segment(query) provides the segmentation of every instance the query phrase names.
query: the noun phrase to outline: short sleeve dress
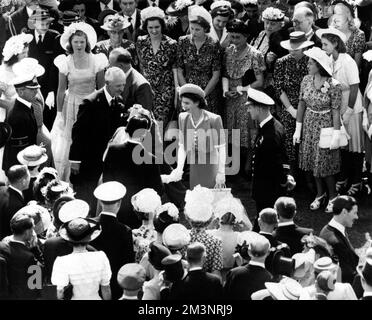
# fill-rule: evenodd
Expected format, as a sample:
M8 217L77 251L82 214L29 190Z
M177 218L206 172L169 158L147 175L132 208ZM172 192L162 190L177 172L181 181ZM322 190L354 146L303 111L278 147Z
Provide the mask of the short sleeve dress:
M345 43L346 47L346 53L350 55L353 58L355 58L355 54L359 53L363 53L365 49L366 41L364 32L362 30L355 28L352 32L349 38Z
M177 55L177 67L183 70L186 83L192 83L198 85L204 90L212 77L214 71L221 71L222 57L222 50L219 42L213 39L209 36L198 51L190 35L179 37ZM218 114L220 113L220 108L221 92L218 85L209 94L206 98L208 106L207 105L207 110Z
M62 108L63 120L58 114L51 131L52 147L52 151L54 156L55 166L61 179L65 181L69 181L70 170L70 166L68 158L71 144L71 134L73 125L76 120L79 107L85 97L94 92L96 88L96 77L97 73L105 69L108 65L107 57L102 53L97 54L89 54L89 66L85 69L80 69L76 68L72 55L60 55L55 58L54 63L58 68L60 73L64 74L67 78L68 86L64 99L63 110Z
M332 109L340 108L342 95L341 90L341 84L333 78L329 78L324 82L328 85L323 85L321 89L316 88L314 82L314 77L311 75L306 75L301 84L299 100L305 103L305 111L302 130L302 137L299 149L299 168L305 171L311 171L314 177L324 177L337 174L340 170L340 150L323 149L319 147L320 134L321 128L333 127L332 113Z

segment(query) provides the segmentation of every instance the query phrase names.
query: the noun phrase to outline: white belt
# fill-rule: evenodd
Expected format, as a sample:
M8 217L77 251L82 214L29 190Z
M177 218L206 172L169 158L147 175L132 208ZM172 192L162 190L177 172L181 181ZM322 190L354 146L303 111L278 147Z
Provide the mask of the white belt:
M331 111L331 109L322 111L316 111L310 108L307 108L308 110L314 113L319 114L325 114Z

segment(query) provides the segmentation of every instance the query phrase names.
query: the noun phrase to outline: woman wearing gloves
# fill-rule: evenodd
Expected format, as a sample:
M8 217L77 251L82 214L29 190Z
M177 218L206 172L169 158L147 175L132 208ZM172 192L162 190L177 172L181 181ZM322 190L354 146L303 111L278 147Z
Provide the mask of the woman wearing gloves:
M315 179L317 195L315 199L310 206L310 210L318 210L325 200L327 194L324 188L323 179L328 190L329 201L325 212L332 212L333 206L333 202L337 195L334 175L340 171L340 154L339 150L340 128L340 109L342 92L341 91L341 85L331 77L332 72L330 59L325 52L319 48L315 47L304 52L304 54L310 57L308 66L309 70L309 75L305 76L301 84L299 102L297 111L296 128L293 138L293 143L300 143L299 154L299 168L305 171L312 172ZM329 150L319 146L321 128L334 127Z
M183 169L187 155L190 166L190 184L189 189L192 189L199 184L204 187L211 188L225 184L225 165L226 159L225 138L222 124L222 120L220 116L205 110L206 104L205 93L199 86L192 84L186 84L181 87L179 91L182 107L184 111L179 116L179 125L180 135L177 159L177 168L173 170L169 176L163 176L163 181L166 183L174 181L178 181L182 179Z
M364 135L362 125L362 117L363 113L362 96L359 90L359 73L357 64L353 58L347 53L345 45L346 37L342 32L333 28L328 29L321 29L316 32L317 36L321 38L323 50L330 56L333 64L333 77L341 83L342 93L341 108L340 112L346 129L351 138L347 147L341 150L341 171L336 184L336 190L342 193L347 190L347 195L354 196L362 190L362 176L364 152Z

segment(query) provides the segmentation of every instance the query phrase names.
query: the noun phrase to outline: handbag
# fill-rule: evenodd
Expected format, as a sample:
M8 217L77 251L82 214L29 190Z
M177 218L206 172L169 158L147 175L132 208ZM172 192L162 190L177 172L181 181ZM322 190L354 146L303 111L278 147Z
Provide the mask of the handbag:
M331 142L334 129L333 127L328 127L326 128L322 128L320 132L320 136L319 145L320 148L329 149L330 147ZM339 147L343 147L348 145L348 141L350 138L343 124L342 124L340 128L340 132Z
M226 188L226 185L221 185L219 188L217 185L212 189L211 189L214 195L213 205L214 207L217 203L217 202L226 197L232 197L231 188Z

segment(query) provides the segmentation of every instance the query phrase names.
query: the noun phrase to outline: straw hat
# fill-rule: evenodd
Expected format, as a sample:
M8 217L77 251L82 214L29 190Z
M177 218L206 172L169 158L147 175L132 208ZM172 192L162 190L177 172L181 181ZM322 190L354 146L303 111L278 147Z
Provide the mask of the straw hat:
M180 96L186 93L192 93L197 95L204 99L205 97L205 93L203 89L197 85L189 83L185 84L179 89L179 94Z
M32 167L40 165L46 162L48 158L47 154L46 153L46 149L42 147L36 145L32 145L32 146L27 147L19 152L18 152L17 156L17 160L22 164Z
M331 63L330 57L326 54L326 52L321 49L317 47L312 47L304 52L304 54L318 62L327 72L330 76L332 76L332 72Z
M62 238L69 242L77 244L82 243L88 243L96 238L100 235L101 231L100 224L96 221L91 219L85 218L77 218L65 223L61 227L59 233Z
M270 282L266 282L265 285L267 289L275 300L299 300L301 294L302 288L302 287L298 282L293 279L286 277L285 277L278 283Z
M314 45L314 42L310 41L308 41L306 37L304 32L300 31L297 31L290 33L290 38L289 40L281 41L280 44L283 48L289 51L299 50Z
M111 17L109 17L106 21L101 27L103 30L110 31L118 31L123 30L131 25L131 23L122 16L118 14L116 14Z
M338 36L341 40L345 43L347 39L345 34L339 30L335 28L330 27L326 29L319 29L315 32L317 37L320 39L321 39L324 34L330 34Z
M97 35L93 27L90 25L84 22L75 22L77 23L72 23L67 27L65 29L60 39L60 43L62 47L62 48L66 50L68 43L69 45L69 40L72 35L78 31L82 31L86 34L91 48L94 48L97 42Z

